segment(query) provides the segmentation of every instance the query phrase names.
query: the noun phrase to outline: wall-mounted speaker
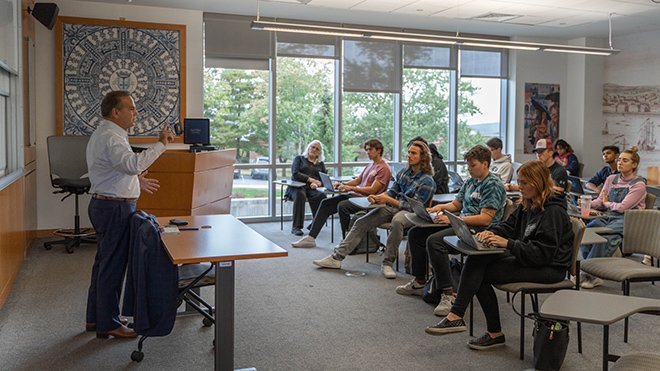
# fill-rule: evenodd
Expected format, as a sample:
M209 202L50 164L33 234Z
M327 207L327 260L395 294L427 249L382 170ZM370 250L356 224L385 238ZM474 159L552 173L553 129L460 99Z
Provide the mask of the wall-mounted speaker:
M53 3L35 3L33 8L31 11L32 16L36 19L47 28L50 30L52 30L55 24L59 11L57 4ZM30 11L30 9L27 10Z

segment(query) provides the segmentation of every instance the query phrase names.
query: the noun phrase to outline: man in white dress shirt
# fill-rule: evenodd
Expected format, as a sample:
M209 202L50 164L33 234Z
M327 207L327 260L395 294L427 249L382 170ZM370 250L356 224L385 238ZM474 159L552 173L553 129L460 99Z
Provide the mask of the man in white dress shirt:
M136 210L136 202L140 194L140 182L138 176L146 170L165 150L165 145L175 139L165 124L156 143L146 150L137 154L133 152L129 143L127 130L133 126L138 113L133 99L127 91L112 91L105 96L101 104L101 111L103 119L89 140L86 154L92 197L88 210L89 216L97 236L97 252L94 262L88 296L86 320L88 331L96 331L98 337L134 338L138 335L119 318L119 299L121 295L121 286L128 259L128 232L130 214Z

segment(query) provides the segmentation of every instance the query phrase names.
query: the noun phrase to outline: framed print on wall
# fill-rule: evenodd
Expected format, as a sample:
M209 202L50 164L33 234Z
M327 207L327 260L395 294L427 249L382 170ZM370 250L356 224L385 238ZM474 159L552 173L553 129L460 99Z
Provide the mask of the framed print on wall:
M148 136L157 136L166 122L170 127L181 122L185 114L185 48L186 30L185 25L175 25L114 20L66 17L59 17L55 26L56 92L56 131L58 135L91 135L101 120L100 104L105 94L113 90L127 90L134 98L138 112L135 126L128 134L135 137Z

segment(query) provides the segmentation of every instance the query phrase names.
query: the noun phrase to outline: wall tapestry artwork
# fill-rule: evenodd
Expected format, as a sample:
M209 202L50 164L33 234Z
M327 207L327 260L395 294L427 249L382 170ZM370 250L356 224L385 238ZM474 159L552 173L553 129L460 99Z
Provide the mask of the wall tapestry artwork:
M549 138L553 143L557 140L559 135L560 99L560 84L553 84L525 83L524 120L524 154L533 153L534 146L538 139Z
M646 176L648 168L656 168L660 166L660 143L658 143L658 129L660 125L660 86L624 86L613 84L604 84L603 95L603 117L604 121L602 129L603 145L616 144L622 151L634 145L638 147L641 160L639 174ZM652 177L657 177L659 174L648 174Z
M101 119L100 104L105 93L114 90L128 90L134 98L138 112L135 127L128 133L133 136L157 136L165 122L170 126L180 122L185 113L185 61L185 26L125 21L60 17L56 24L57 100L56 126L58 135L91 135Z

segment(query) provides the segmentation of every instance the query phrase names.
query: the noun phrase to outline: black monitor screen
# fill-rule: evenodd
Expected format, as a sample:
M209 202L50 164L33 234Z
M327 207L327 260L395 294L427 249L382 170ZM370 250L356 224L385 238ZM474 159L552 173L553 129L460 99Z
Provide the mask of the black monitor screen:
M184 118L184 143L189 144L210 145L210 119L206 118Z

